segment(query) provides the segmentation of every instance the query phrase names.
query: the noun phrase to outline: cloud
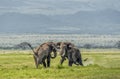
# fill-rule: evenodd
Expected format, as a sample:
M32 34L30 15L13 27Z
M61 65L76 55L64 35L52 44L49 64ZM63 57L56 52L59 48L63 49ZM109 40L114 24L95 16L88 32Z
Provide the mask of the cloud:
M85 11L98 10L109 9L107 8L111 9L120 10L119 8L120 6L120 0L62 0L58 1L54 0L0 0L0 13L13 12L23 13L30 14L44 14L48 15L51 14L49 15L60 14L71 14L75 13L79 11Z

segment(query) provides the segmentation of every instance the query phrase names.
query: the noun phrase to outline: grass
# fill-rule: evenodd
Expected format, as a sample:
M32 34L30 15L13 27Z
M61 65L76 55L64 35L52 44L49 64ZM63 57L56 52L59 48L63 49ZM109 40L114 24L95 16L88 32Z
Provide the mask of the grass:
M57 58L51 60L51 67L49 68L44 68L41 64L37 70L35 67L33 58L32 53L29 52L31 51L9 51L9 53L1 53L4 51L0 51L1 55L0 53L0 79L120 79L120 52L119 50L114 52L115 51L111 52L110 50L106 50L102 52L98 53L98 48L97 51L95 51L90 50L90 51L83 49L82 52L82 57L83 59L87 58L89 59L85 62L83 62L85 66L82 67L80 66L73 65L72 67L68 67L67 62L69 61L65 61L62 66L59 64L60 56L57 56Z

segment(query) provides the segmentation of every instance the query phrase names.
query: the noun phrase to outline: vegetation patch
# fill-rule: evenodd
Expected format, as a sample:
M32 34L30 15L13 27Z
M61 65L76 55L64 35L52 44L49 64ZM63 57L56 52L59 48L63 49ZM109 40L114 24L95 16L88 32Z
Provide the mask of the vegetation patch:
M49 68L45 68L41 65L39 65L39 67L40 68L36 69L33 58L33 55L28 53L18 53L0 54L0 78L3 79L120 79L120 57L120 53L107 53L107 54L105 53L110 51L107 51L101 54L102 53L97 53L97 51L93 53L92 52L94 51L89 51L91 52L82 53L82 57L83 59L88 58L88 60L83 62L83 64L86 66L79 66L73 65L72 67L68 67L68 63L67 59L63 64L64 65L60 65L60 56L58 56L54 59L51 59L51 67ZM10 50L9 52L11 52Z

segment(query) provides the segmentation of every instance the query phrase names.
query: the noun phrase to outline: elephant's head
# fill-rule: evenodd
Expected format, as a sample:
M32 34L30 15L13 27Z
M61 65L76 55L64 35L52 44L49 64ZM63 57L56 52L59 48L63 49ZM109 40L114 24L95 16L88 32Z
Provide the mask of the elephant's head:
M49 51L54 53L54 56L52 57L51 55L51 58L54 58L57 56L57 48L55 43L53 42L47 42L46 44L49 46L50 50Z
M59 47L59 53L61 56L65 56L67 48L66 44L63 42L62 41Z
M73 44L69 42L58 42L58 46L57 46L59 49L59 53L61 56L65 56L66 55L68 50L70 50L73 46L74 48L74 44Z
M57 42L56 45L57 49L60 49L60 46L62 42Z

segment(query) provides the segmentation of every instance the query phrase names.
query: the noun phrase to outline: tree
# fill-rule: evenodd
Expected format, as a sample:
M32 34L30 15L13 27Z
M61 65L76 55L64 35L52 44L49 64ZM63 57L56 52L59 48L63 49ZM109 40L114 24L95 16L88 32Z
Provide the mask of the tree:
M85 43L84 48L89 49L93 46L90 44L86 44Z
M119 48L120 50L120 42L119 40L116 44L117 48Z

